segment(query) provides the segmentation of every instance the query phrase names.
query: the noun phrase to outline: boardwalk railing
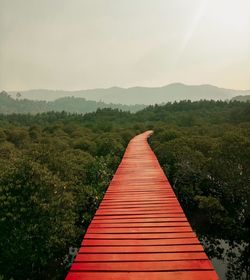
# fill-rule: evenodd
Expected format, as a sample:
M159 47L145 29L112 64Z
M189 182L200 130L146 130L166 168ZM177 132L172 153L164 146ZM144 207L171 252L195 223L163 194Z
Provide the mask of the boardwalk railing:
M169 280L181 280L185 279L202 280L213 280L218 278L198 239L192 229L167 179L147 141L152 132L148 131L135 137L130 141L123 158L97 211L86 233L79 251L66 278L68 280L87 280L91 279L110 280L114 279Z

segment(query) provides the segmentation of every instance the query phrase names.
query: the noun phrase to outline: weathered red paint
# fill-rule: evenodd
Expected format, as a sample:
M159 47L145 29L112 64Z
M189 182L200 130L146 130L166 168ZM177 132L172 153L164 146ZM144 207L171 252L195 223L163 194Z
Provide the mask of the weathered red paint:
M167 179L147 141L152 132L148 131L133 138L127 148L122 161L87 231L83 240L82 245L66 278L68 280L114 280L118 279L125 280L190 280L214 280L218 278L198 239L190 226L176 197Z

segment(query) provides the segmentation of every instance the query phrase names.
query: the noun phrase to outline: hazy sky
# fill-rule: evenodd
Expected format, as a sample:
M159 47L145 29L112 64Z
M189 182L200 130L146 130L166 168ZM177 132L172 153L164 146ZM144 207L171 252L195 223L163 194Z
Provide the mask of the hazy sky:
M181 82L189 84L199 84L208 83L224 87L240 89L250 89L250 0L0 0L0 89L17 90L36 88L64 89L68 90L116 86L128 87L137 85L144 86L159 86L174 82Z

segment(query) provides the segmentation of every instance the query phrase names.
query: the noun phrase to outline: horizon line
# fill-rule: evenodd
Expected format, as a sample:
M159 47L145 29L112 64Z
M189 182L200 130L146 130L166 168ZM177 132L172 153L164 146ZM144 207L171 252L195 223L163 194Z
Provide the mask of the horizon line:
M1 89L1 92L5 91L6 92L23 92L39 90L54 91L77 92L80 91L103 90L106 90L114 88L122 89L126 90L136 88L146 88L150 89L161 88L167 87L172 85L176 85L191 86L189 87L195 86L199 87L204 86L210 86L215 87L221 89L239 91L250 91L250 89L245 88L245 89L234 88L226 87L222 87L212 84L207 83L197 84L188 84L181 82L172 82L172 83L156 86L139 86L141 85L125 87L114 85L115 86L103 87L90 88L80 89L62 89L54 88L56 89L48 88L33 88L16 90L11 90Z

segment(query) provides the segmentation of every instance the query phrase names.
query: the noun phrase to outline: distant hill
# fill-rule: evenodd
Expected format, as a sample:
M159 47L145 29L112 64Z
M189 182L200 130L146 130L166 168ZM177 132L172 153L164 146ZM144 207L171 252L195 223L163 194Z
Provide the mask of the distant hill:
M240 96L236 96L231 99L234 100L244 102L250 101L250 95L244 95L246 96L238 95Z
M134 105L128 106L130 105L112 104L107 104L103 102L89 101L83 98L69 97L60 98L54 101L40 101L24 99L15 99L10 96L5 92L0 92L0 113L4 114L19 113L28 113L33 114L46 112L50 111L54 111L59 112L64 111L72 113L81 113L83 114L93 112L100 108L100 109L104 108L108 108L119 109L123 111L137 112L137 111L141 110L146 107L143 105Z
M187 85L179 83L175 83L160 87L154 87L150 88L146 87L140 87L124 88L114 87L106 89L96 89L73 91L51 90L40 89L24 91L20 92L23 98L34 100L42 100L51 101L63 97L71 96L84 98L88 100L98 101L102 101L106 103L124 104L129 105L142 104L149 105L184 100L188 100L195 101L203 99L204 100L226 100L238 95L245 95L250 94L250 90L246 91L240 90L225 89L210 85ZM9 92L14 97L16 96L17 92Z

